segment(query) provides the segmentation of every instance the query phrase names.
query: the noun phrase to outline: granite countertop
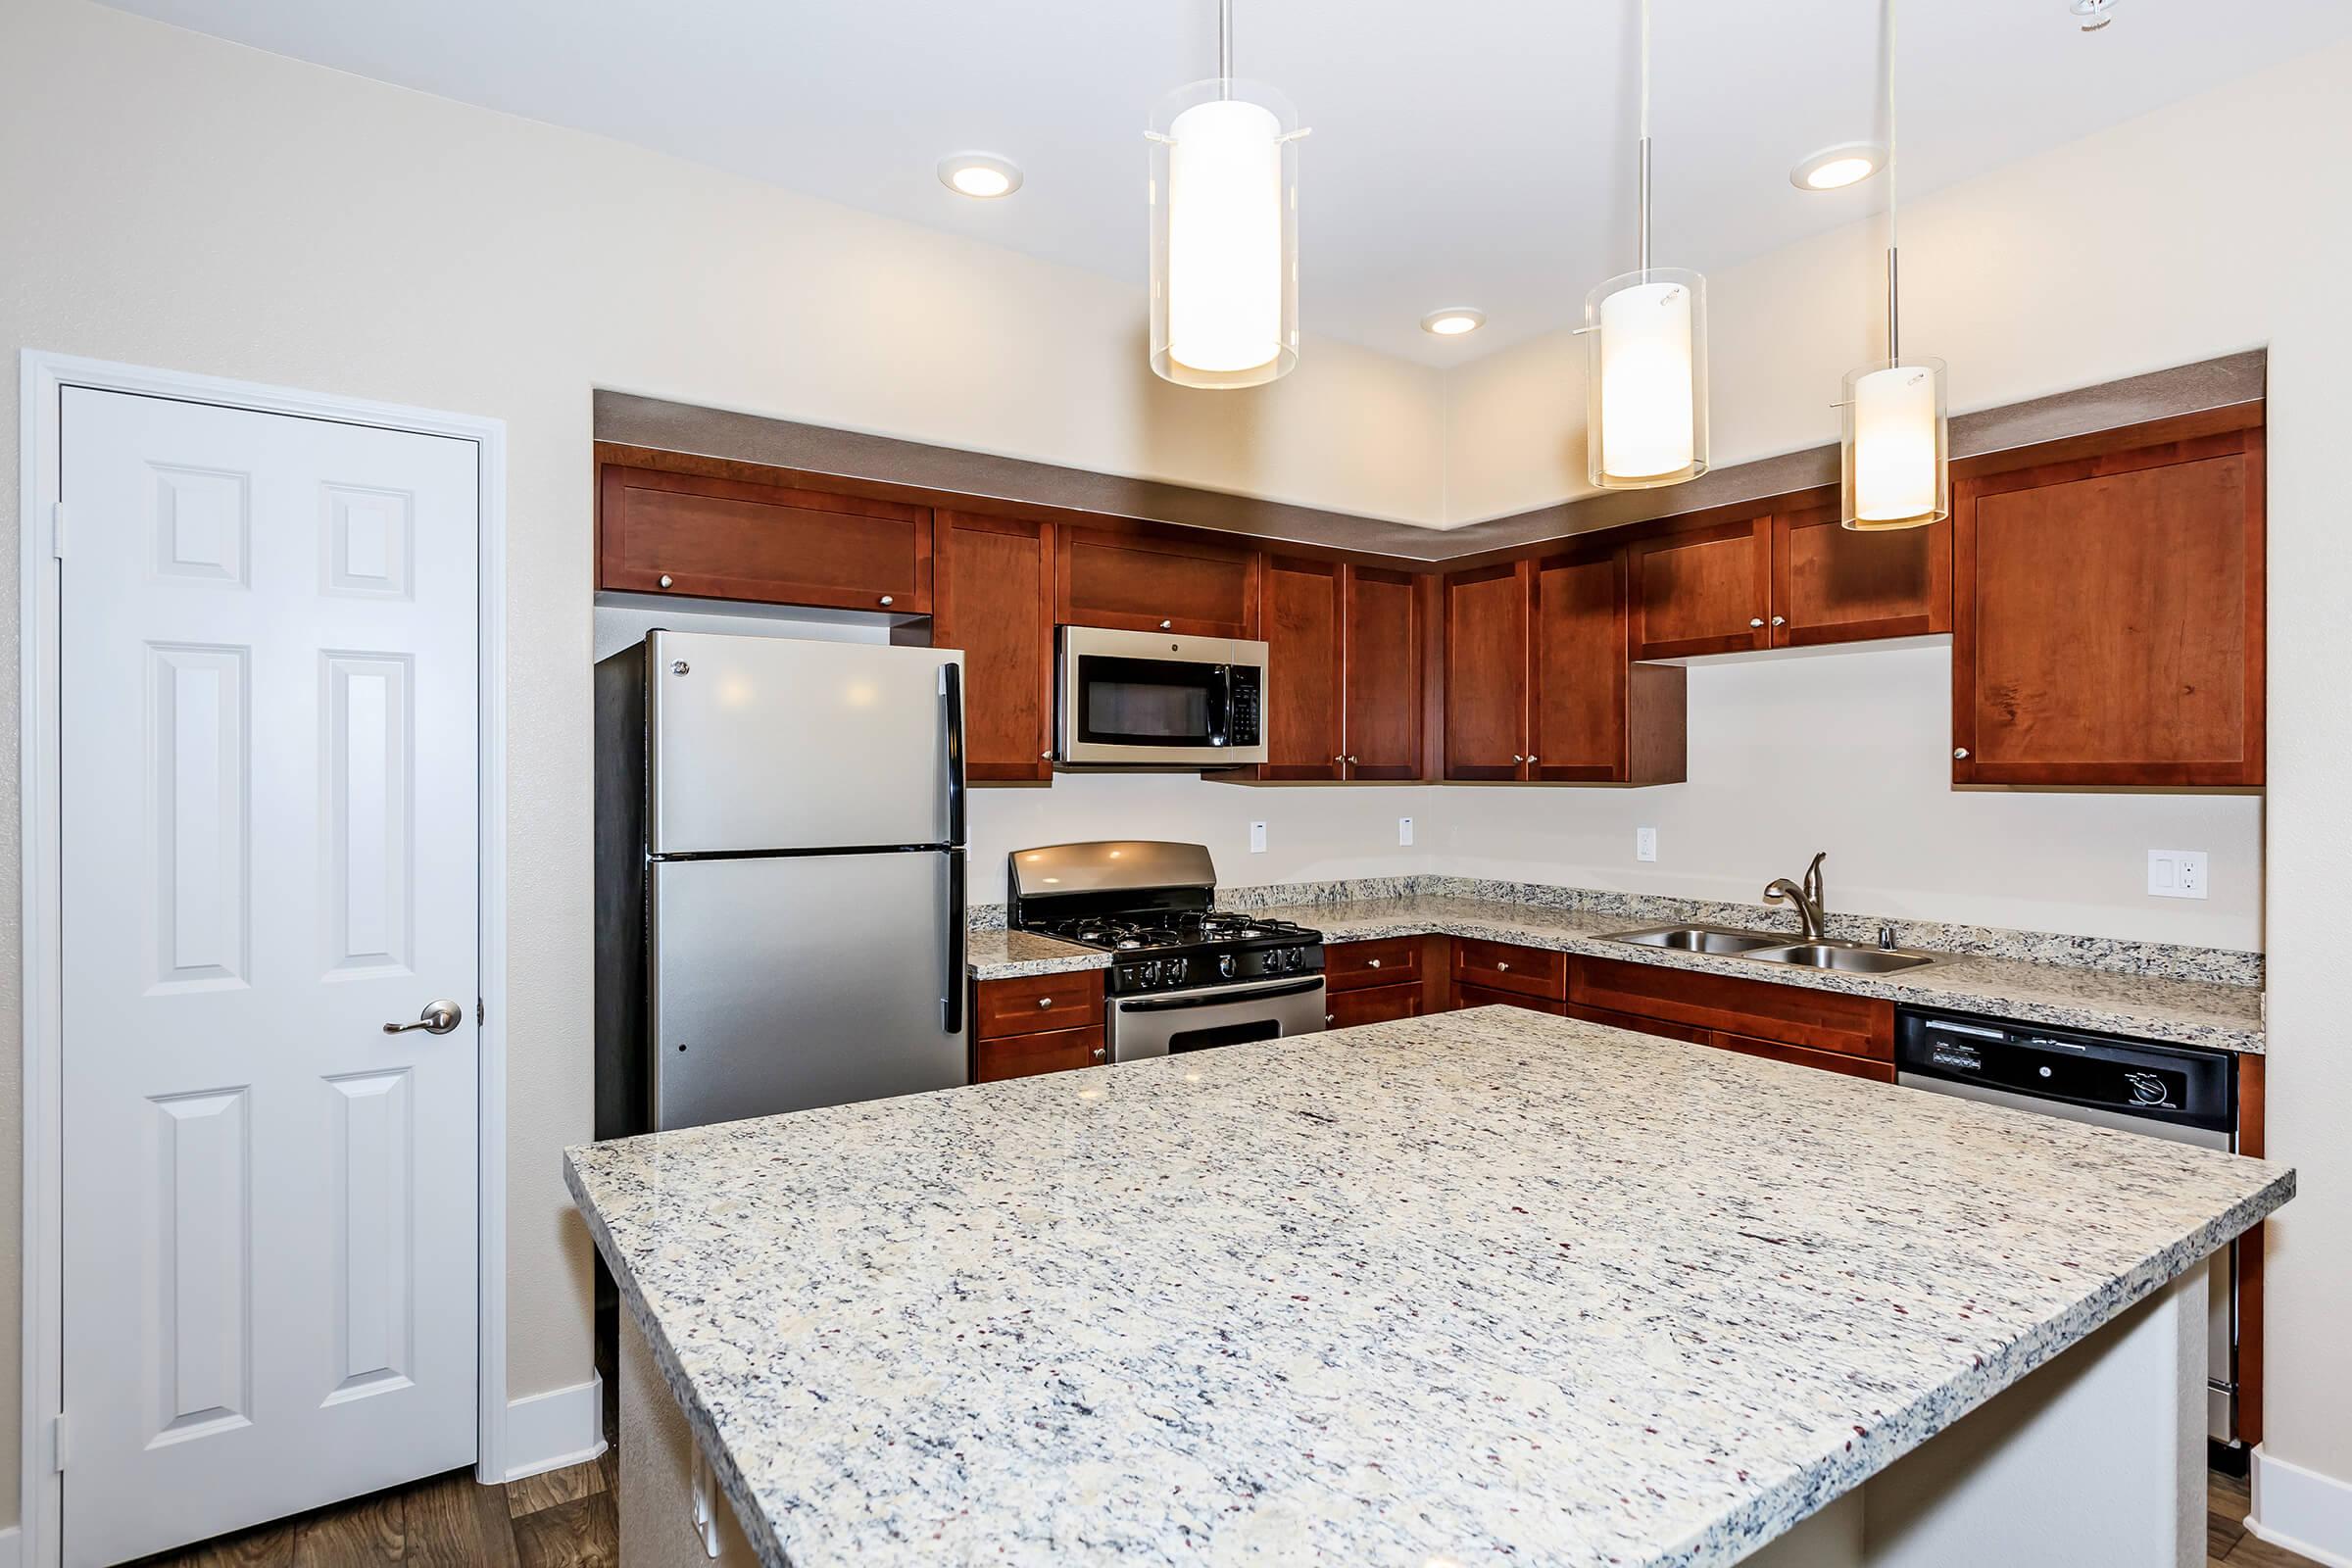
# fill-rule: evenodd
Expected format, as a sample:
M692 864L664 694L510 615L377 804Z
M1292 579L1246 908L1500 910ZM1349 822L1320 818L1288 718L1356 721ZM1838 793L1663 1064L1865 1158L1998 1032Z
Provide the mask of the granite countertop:
M2183 1272L2290 1197L2294 1174L2278 1165L1503 1007L1490 1007L570 1150L565 1176L632 1313L762 1560L770 1564L1387 1562L1714 1565L1744 1556Z
M1704 971L2017 1019L2248 1054L2263 1053L2262 993L2255 987L2177 979L1984 956L1943 955L1933 964L1891 974L1868 975L1771 965L1743 958L1641 947L1605 940L1608 934L1664 923L1617 914L1557 910L1506 900L1421 896L1252 907L1251 912L1316 927L1332 942L1429 934L1497 941L1587 956ZM1108 955L1016 932L1011 936L1055 952L1034 964L1007 956L980 962L983 938L1004 938L1004 932L973 933L975 972L981 980L1108 965Z
M1106 952L1037 935L1032 932L998 928L972 928L967 938L967 960L974 977L983 980L1012 978L1108 967L1109 956Z

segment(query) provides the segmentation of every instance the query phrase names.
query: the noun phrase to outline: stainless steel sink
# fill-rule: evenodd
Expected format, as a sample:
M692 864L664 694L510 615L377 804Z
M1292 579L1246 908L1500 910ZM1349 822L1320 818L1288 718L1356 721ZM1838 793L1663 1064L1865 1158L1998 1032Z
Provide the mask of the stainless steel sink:
M1642 946L1715 955L1745 955L1755 950L1778 947L1788 943L1785 935L1699 926L1673 926L1612 934L1608 939Z
M1931 955L1902 950L1825 942L1817 942L1779 946L1768 946L1742 951L1740 956L1754 960L1839 971L1878 974L1910 969L1936 962Z

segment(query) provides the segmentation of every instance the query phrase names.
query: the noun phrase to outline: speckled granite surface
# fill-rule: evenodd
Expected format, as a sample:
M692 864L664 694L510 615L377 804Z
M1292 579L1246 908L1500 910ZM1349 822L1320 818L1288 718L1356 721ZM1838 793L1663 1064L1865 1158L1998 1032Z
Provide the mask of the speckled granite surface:
M1498 941L1596 956L1714 972L2041 1023L2252 1054L2265 1050L2260 991L2246 986L1948 952L1935 964L1887 975L1860 975L1771 965L1748 959L1636 947L1604 940L1608 934L1663 922L1656 914L1548 906L1513 899L1420 896L1281 904L1261 903L1234 905L1317 927L1330 942L1431 933ZM985 980L1107 966L1108 955L1021 933L974 932L971 937L974 973ZM1787 921L1764 911L1726 906L1717 922L1767 930Z
M2287 1199L2292 1172L2218 1153L1506 1008L1489 1008L571 1150L566 1180L750 1538L769 1564L1014 1563L1713 1565L1734 1562L2143 1298Z

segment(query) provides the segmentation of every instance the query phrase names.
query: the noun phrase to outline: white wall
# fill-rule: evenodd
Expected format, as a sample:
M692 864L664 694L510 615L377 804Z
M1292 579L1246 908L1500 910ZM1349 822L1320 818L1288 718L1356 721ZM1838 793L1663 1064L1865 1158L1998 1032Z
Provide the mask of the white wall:
M1581 354L1542 343L1440 377L1321 341L1295 377L1253 394L1212 398L1164 388L1141 368L1140 286L1058 270L607 143L254 53L71 0L13 0L0 26L0 349L25 345L501 416L510 423L513 993L511 1391L558 1388L587 1375L586 1254L557 1175L556 1150L588 1133L590 388L603 386L1413 520L1494 514L1575 493ZM1985 406L2259 344L2273 346L2273 764L2271 875L2275 1149L2306 1169L2274 1250L2274 1446L2302 1464L2352 1477L2352 1353L2334 1333L2352 1246L2352 1156L2334 1131L2352 1108L2352 1054L2335 1036L2352 997L2329 944L2352 858L2338 802L2352 763L2338 672L2352 667L2352 578L2334 453L2352 407L2329 368L2352 361L2338 281L2352 254L2323 150L2344 146L2342 48L2177 107L1906 210L1907 336L1953 361L1956 406ZM1949 797L1902 736L1933 739L1946 702L1928 656L1888 651L1693 673L1694 767L1656 874L1757 884L1827 846L1838 902L2017 923L2250 943L2252 803L2197 797ZM1089 778L975 795L975 859L1030 842L1109 832L1204 839L1232 882L1427 868L1439 854L1394 849L1394 816L1417 800L1424 847L1446 814L1479 863L1633 885L1629 828L1644 797L1600 791L1242 789L1169 778ZM1820 442L1839 372L1868 354L1878 258L1869 235L1849 230L1714 277L1716 458L1725 463ZM1820 773L1749 716L1778 708L1832 734L1846 702L1887 705L1867 737L1917 798L1823 816ZM0 1052L0 1412L16 1404L16 1060ZM2128 882L2156 832L2215 855L2216 898L2201 910L2151 906ZM16 1015L16 905L0 900L0 1021ZM1791 837L1708 836L1723 800ZM16 1423L0 1419L0 1514L13 1488ZM15 821L15 749L0 749L0 824ZM0 467L14 466L14 380L0 396ZM1269 821L1273 850L1250 858L1239 836L1252 817ZM0 831L0 877L19 849Z

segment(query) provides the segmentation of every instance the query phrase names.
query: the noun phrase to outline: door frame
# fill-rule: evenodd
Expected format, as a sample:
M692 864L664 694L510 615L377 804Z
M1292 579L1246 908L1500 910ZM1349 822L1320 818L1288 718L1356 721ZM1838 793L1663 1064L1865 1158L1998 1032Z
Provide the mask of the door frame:
M26 349L21 351L19 673L22 898L23 1345L20 1481L23 1563L40 1568L62 1561L62 1457L53 1451L63 1365L62 997L63 971L59 777L60 559L54 549L65 388L80 387L469 440L477 447L478 854L478 913L480 992L477 1134L477 1480L503 1483L506 1422L506 1066L507 1043L505 421Z

